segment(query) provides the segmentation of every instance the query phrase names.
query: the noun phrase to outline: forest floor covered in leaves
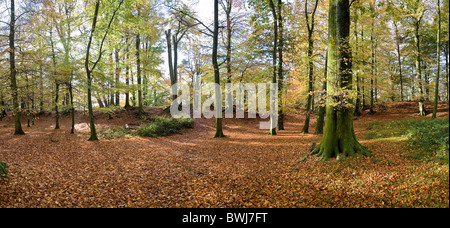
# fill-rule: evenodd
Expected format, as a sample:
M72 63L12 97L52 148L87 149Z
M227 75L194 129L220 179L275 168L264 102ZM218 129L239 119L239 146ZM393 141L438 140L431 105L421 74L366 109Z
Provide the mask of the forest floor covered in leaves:
M41 115L34 126L24 128L26 136L13 136L13 124L11 116L0 121L0 160L9 165L9 179L0 180L0 207L227 207L239 208L274 207L449 207L449 166L424 159L413 159L406 156L410 151L403 139L366 139L365 132L369 131L367 124L375 121L384 122L411 118L419 119L415 102L388 103L373 116L365 113L354 121L357 138L373 152L373 157L348 158L343 160L318 161L317 157L311 156L301 161L314 142L320 142L321 135L301 134L305 113L289 114L285 120L285 131L280 131L277 136L269 136L267 131L259 129L259 119L224 119L224 131L226 138L214 139L214 119L196 119L193 128L169 137L151 138L134 137L113 139L103 139L97 142L88 142L87 116L77 114L76 135L70 135L70 116L62 116L61 130L54 130L54 112ZM140 122L130 113L116 113L108 121L108 115L98 113L96 122L98 127L102 128ZM443 102L439 106L438 118L449 116L447 103ZM160 115L161 109L147 108L148 115ZM314 129L315 115L310 128ZM426 107L431 110L430 102Z

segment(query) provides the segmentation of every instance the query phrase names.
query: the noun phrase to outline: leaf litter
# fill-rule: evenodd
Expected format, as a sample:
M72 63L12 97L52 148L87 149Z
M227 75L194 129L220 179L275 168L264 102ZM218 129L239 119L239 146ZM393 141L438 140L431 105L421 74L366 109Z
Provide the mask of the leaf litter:
M205 207L248 208L271 207L279 208L306 207L449 207L449 166L405 157L405 142L376 141L364 138L365 123L373 121L391 121L406 118L419 118L414 112L406 110L400 115L393 105L392 111L373 115L365 114L354 121L355 130L359 141L373 151L374 157L363 157L321 162L314 155L301 161L313 142L320 142L321 136L300 133L303 113L287 115L285 121L286 131L279 131L277 136L269 136L265 130L258 129L260 119L224 119L224 132L228 137L214 140L214 119L196 119L193 129L186 130L181 134L156 139L135 137L103 140L96 142L88 142L86 133L79 129L75 135L70 134L70 117L64 117L61 121L61 130L53 130L54 120L51 115L42 117L36 121L36 125L26 129L26 136L12 136L12 117L5 118L0 127L0 160L9 165L9 179L0 180L0 207L147 207L162 208L185 207L190 208ZM96 115L98 126L121 126L125 123L137 123L132 114L123 113L110 120L106 116ZM87 121L83 115L77 113L77 122ZM160 114L160 110L152 109L149 113ZM440 112L440 116L448 116L448 112Z

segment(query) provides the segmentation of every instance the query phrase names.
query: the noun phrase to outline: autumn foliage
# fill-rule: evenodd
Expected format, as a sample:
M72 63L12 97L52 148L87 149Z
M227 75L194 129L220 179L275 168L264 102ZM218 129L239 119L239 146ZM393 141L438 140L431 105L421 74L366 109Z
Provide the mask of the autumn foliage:
M88 127L78 129L81 133L70 135L70 118L64 117L61 121L61 130L52 130L54 114L41 116L31 128L25 128L27 136L12 136L12 117L6 117L0 126L0 159L9 165L9 180L0 180L0 207L201 207L417 207L449 207L449 169L447 164L428 159L416 159L409 157L415 150L408 146L408 140L387 136L367 136L368 132L380 131L373 123L381 124L406 119L418 119L414 102L390 103L385 111L380 111L373 115L364 114L353 122L357 136L373 153L373 157L360 157L320 162L318 157L310 156L303 160L313 142L319 143L321 136L300 133L304 111L286 116L285 131L281 131L277 137L269 136L266 131L258 129L259 119L225 119L227 138L212 139L215 124L213 119L197 119L193 129L184 130L182 134L156 138L138 137L103 139L98 142L87 142ZM101 129L141 121L132 113L115 113L112 120L105 114L96 114L97 121ZM448 116L448 106L445 102L439 105L438 119ZM157 109L147 109L146 112L156 115L161 112ZM80 120L87 121L87 116L79 115Z

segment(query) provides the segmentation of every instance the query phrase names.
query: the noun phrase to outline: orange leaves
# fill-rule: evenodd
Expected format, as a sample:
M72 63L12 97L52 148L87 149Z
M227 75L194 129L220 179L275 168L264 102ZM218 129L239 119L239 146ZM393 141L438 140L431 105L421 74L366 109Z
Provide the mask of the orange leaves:
M319 162L317 157L312 156L298 163L311 144L320 140L320 136L300 134L302 116L287 115L285 121L286 131L280 131L277 137L268 136L267 132L258 128L258 120L226 119L224 131L228 137L214 140L214 120L198 119L194 129L183 134L157 138L123 138L87 143L85 134L70 135L70 120L62 118L60 132L48 127L54 122L51 116L39 119L34 127L27 129L27 136L12 136L10 127L0 127L0 159L9 165L9 180L0 180L0 207L291 207L448 207L448 166L408 159L402 153L405 149L403 142L363 141L370 147L375 157ZM363 116L354 122L358 137L362 137L365 127L365 118L386 118L386 116ZM98 120L100 124L110 124L123 119L133 122L129 117L123 116L112 121ZM49 137L58 138L59 142L50 142Z

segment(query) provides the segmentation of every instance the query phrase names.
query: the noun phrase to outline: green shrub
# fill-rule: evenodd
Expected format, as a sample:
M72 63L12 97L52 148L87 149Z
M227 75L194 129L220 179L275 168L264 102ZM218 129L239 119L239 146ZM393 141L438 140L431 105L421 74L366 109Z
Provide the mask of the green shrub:
M408 155L408 157L413 158L433 157L448 164L449 156L449 118L444 118L434 120L430 119L412 120L413 119L382 123L374 122L367 125L367 129L374 130L366 133L366 137L372 139L379 138L400 137L404 137L408 140L407 147L415 151L413 154Z
M154 138L167 136L178 133L182 132L182 130L187 129L193 128L194 121L193 119L181 118L180 119L163 117L151 117L147 119L148 123L143 125L132 131L123 127L116 127L98 131L98 138L111 139L125 137L137 136L146 137L150 137Z
M193 128L194 121L193 119L181 118L180 119L163 117L155 117L157 118L152 118L150 123L144 125L136 129L134 134L142 137L152 137L154 138L162 136L168 136L176 133L180 133L183 129L188 128Z
M8 171L7 169L9 168L7 164L0 161L0 179L4 178L8 178L7 173L8 175Z
M127 137L131 136L131 132L128 130L122 127L112 127L114 128L110 128L103 130L99 130L97 134L99 138L110 139L125 137Z

